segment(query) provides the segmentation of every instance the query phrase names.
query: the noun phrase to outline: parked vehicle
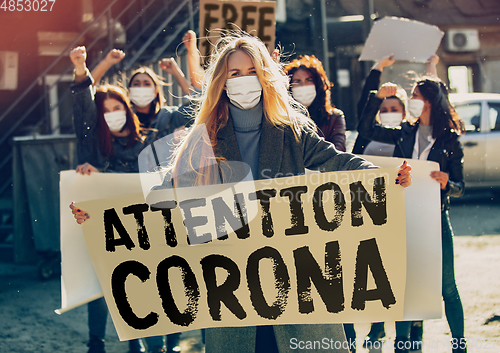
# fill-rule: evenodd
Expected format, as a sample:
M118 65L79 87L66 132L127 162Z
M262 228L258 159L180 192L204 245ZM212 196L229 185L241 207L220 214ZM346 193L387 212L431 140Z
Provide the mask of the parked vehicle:
M450 101L454 104L457 111L465 123L465 134L460 138L464 148L464 174L466 189L473 188L490 189L496 193L500 193L500 94L480 93L469 93L467 94L450 94Z

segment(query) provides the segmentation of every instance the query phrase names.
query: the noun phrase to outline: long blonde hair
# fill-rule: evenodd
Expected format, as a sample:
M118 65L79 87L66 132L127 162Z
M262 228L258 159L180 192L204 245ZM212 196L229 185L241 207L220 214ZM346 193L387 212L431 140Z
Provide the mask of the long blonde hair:
M188 169L192 171L197 171L195 185L205 185L214 183L218 172L217 163L210 161L212 155L218 162L225 159L216 153L217 135L218 131L227 124L229 115L228 108L229 100L224 89L228 75L228 60L230 55L239 50L249 55L253 63L263 90L262 94L263 108L265 119L277 128L291 127L298 141L301 126L307 123L307 119L303 114L307 112L291 98L288 92L289 78L284 74L280 65L273 60L264 44L257 38L247 35L237 36L233 35L222 38L216 46L218 50L213 54L205 74L204 86L200 104L195 121L189 133L174 154L172 176L174 180ZM203 138L198 129L204 124L209 137Z

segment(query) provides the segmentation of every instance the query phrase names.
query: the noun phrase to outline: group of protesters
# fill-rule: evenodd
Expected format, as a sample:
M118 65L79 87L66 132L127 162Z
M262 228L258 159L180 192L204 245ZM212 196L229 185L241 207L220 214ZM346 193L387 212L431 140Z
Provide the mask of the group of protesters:
M453 234L448 215L449 197L460 197L464 189L462 162L463 154L459 139L462 124L449 101L447 87L436 75L437 55L429 59L426 76L416 79L410 100L402 88L392 83L379 84L382 70L393 63L392 55L388 55L375 64L366 80L358 106L359 134L352 152L346 152L346 125L343 112L331 103L331 84L321 62L314 55L303 55L284 63L276 51L271 55L260 39L244 34L232 34L221 38L203 69L194 31L188 31L184 38L188 59L189 81L172 58L160 60L160 67L175 78L185 95L189 96L186 103L179 107L166 107L163 92L163 80L148 67L140 67L131 75L125 88L112 85L99 85L100 79L109 68L122 60L126 54L114 48L91 72L86 66L86 52L84 47L75 48L69 55L75 67L75 81L72 87L74 99L74 124L78 142L79 173L114 172L139 173L138 156L146 147L167 136L175 136L165 147L169 153L156 152L151 168L167 168L164 184L179 187L235 182L230 175L218 174L226 161L236 160L248 164L253 180L270 178L262 172L261 165L277 154L282 162L277 168L281 175L303 175L306 169L323 171L356 170L377 167L358 155L366 154L437 161L440 168L429 176L440 184L441 194L443 296L447 318L451 332L453 353L466 352L463 309L455 283L453 257ZM353 324L317 324L207 328L203 333L206 352L236 351L241 352L287 352L291 338L301 336L313 340L325 337L352 344L340 348L337 352L356 352L356 335ZM102 298L89 303L89 353L105 353L104 337L107 313L106 304ZM423 321L396 322L395 352L405 352L422 348ZM174 352L178 347L180 333L129 341L129 352ZM411 183L411 161L400 166L395 183L407 188ZM364 346L385 337L384 323L374 323L364 342ZM92 216L71 204L72 211L79 225ZM207 130L208 142L195 132L202 126ZM185 165L193 167L194 173L185 172ZM212 155L218 163L208 163ZM222 149L219 142L223 137L225 142Z

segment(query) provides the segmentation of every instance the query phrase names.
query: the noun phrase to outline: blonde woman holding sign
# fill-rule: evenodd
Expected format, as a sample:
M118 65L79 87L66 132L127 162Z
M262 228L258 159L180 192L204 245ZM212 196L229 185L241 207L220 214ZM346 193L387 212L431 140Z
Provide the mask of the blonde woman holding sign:
M249 165L253 179L275 178L279 176L305 174L305 168L326 171L351 170L373 168L372 164L352 154L339 152L332 144L320 138L288 93L288 78L283 72L279 64L274 61L265 46L259 39L248 36L236 37L227 37L212 58L206 74L202 102L193 128L177 151L171 174L174 187L212 184L218 182L218 170L222 171L221 179L223 183L233 182L236 173L227 169L227 161L241 161ZM206 352L234 351L237 347L238 352L288 352L292 338L302 337L308 340L320 340L326 337L336 341L346 342L342 325L282 325L270 326L210 328L206 330ZM395 183L407 186L411 183L411 169L405 162ZM210 141L199 139L196 129L204 124ZM203 169L202 173L185 173L186 164L196 169ZM215 153L216 163L210 165L209 157ZM345 348L338 352L348 352Z

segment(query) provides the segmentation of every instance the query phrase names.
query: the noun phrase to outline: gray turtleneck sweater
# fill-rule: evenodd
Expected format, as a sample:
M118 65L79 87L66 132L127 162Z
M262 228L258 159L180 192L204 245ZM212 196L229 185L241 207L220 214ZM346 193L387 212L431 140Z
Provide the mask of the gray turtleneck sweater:
M234 131L242 161L250 166L254 180L259 179L258 175L261 133L263 114L263 105L262 100L253 108L248 110L243 110L230 103L229 104L229 108L232 119L233 119Z

